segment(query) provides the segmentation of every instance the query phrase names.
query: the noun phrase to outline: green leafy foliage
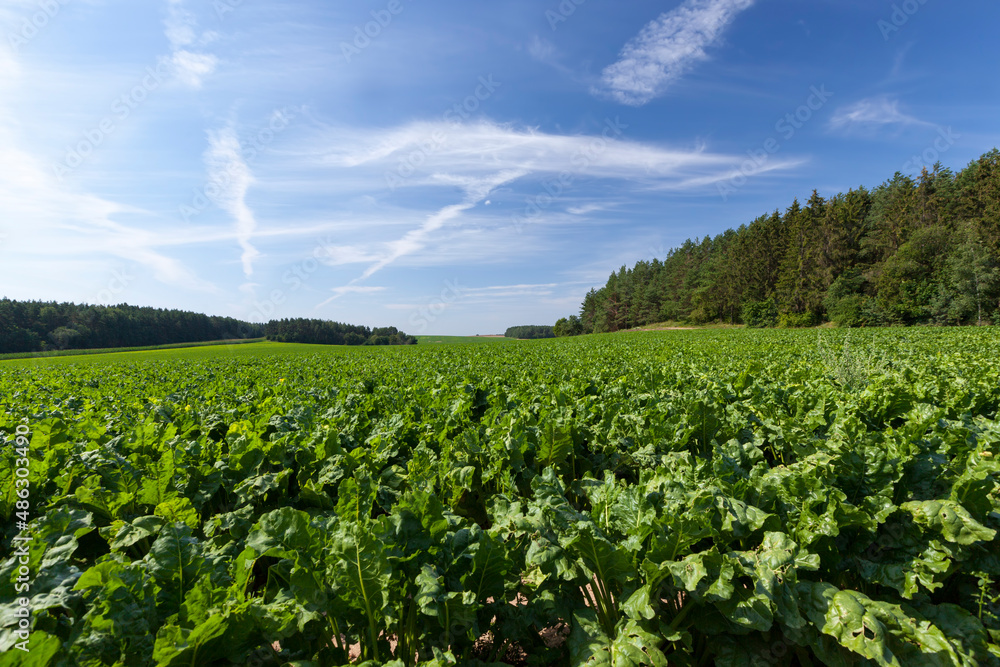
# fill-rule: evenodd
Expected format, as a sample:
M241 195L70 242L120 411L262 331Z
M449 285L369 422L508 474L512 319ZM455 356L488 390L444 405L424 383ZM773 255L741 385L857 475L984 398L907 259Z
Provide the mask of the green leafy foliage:
M0 366L0 439L12 449L18 423L28 427L30 500L27 554L15 552L18 511L10 467L0 467L0 651L0 665L393 665L783 665L1000 665L1000 385L1000 340L990 328L827 332L818 346L815 333L775 330L648 333L541 341L530 345L390 347L207 357L198 361L94 362L44 367ZM14 649L21 596L31 602L31 658ZM23 560L31 572L29 591L15 589Z

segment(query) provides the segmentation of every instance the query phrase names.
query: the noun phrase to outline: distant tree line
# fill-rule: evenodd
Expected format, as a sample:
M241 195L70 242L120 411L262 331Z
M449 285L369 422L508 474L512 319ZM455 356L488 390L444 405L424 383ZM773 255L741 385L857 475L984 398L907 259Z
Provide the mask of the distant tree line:
M140 347L217 340L259 338L264 336L263 325L249 323L226 317L214 317L186 311L131 306L126 304L110 306L34 301L15 301L5 298L0 301L0 353L33 352L54 349L86 349Z
M64 349L93 349L141 347L225 340L267 338L278 341L326 344L371 345L414 344L417 340L393 328L373 329L317 320L285 320L263 324L250 323L227 317L217 317L185 311L132 306L127 304L110 306L34 301L16 301L5 298L0 301L0 353L17 353Z
M505 333L505 338L524 339L538 339L551 338L555 337L552 326L534 325L527 325L523 326L509 327Z
M265 335L270 340L279 342L336 345L417 345L417 339L402 332L393 327L369 329L368 327L314 319L284 319L269 322L265 327Z
M553 329L554 336L558 337L562 337L582 335L584 332L583 324L579 317L574 315L567 318L563 318L557 321Z
M587 293L579 315L558 321L556 335L612 332L664 321L699 323L744 323L750 326L813 326L829 320L842 326L953 325L1000 323L1000 151L994 149L957 174L938 165L914 179L900 173L871 191L862 187L826 200L815 191L804 206L797 199L783 214L777 211L714 237L687 241L661 259L641 262L612 274L605 286Z

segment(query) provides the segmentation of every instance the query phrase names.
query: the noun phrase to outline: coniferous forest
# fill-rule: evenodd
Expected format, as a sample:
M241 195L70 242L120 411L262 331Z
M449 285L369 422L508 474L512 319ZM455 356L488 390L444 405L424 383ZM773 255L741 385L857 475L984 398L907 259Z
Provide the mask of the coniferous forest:
M401 345L416 344L416 339L392 327L371 329L366 327L321 320L287 319L264 324L244 322L233 318L209 316L185 311L133 306L125 304L110 306L34 301L16 301L0 298L0 353L22 353L69 349L128 348L240 339L266 338L280 342L341 345Z
M612 274L604 287L588 292L579 314L556 323L556 335L611 332L667 321L797 327L812 326L831 321L841 326L962 325L1000 323L1000 151L994 149L956 174L940 165L913 178L899 173L875 189L860 188L825 199L815 191L805 203L796 200L783 212L777 211L712 238L689 240L660 260L643 261Z
M90 349L140 347L233 339L248 339L265 337L263 325L244 322L232 318L216 317L185 311L133 306L125 304L110 306L34 301L16 301L4 298L0 302L0 353L43 351L53 349Z

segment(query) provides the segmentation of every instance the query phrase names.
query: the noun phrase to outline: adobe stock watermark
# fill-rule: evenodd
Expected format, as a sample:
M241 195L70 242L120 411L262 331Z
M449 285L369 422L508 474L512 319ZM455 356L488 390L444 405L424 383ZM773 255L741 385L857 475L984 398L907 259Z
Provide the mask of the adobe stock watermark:
M24 652L29 652L32 612L30 600L27 596L30 592L33 580L30 564L29 546L33 539L29 532L32 505L31 486L29 479L30 454L30 428L26 425L20 424L15 428L14 451L15 457L13 463L11 482L13 488L11 495L15 497L13 516L16 520L15 524L18 534L11 539L12 557L18 559L17 577L13 580L15 593L24 595L16 599L17 607L13 614L17 620L17 629L13 632L21 642L13 644L15 648Z
M891 37L902 30L903 27L908 24L912 17L917 14L922 7L927 4L928 0L904 0L901 4L892 4L892 12L888 19L881 19L877 22L877 26L886 42L890 41Z
M331 248L335 247L335 240L328 235L326 239L318 239L316 245L308 256L295 264L282 275L282 283L287 286L287 291L294 292L301 290L323 264L323 260L332 257ZM248 319L252 322L266 323L272 318L280 306L286 302L288 293L285 289L273 289L264 300L256 300L253 305L254 310Z
M950 128L938 127L938 135L931 145L920 153L913 156L902 165L901 172L905 174L920 172L924 168L933 169L943 154L949 151L961 137Z
M347 63L351 63L354 58L361 55L393 22L397 16L403 13L405 6L401 0L389 0L384 9L370 11L372 19L363 25L355 27L353 40L349 42L345 41L340 43L341 52Z
M17 53L40 33L59 13L71 0L38 0L37 5L38 9L28 17L22 18L20 30L8 33L8 41L12 50Z
M235 11L235 9L243 4L244 0L213 0L212 4L219 20L224 20L227 14Z
M561 0L555 10L550 9L545 12L545 17L549 24L552 31L556 31L560 24L568 21L570 17L574 15L578 7L586 3L587 0Z
M93 128L84 132L82 139L72 146L68 146L63 160L54 166L54 173L60 181L80 167L133 112L146 101L150 94L161 86L166 76L167 63L162 60L155 68L147 66L145 76L131 90L115 99L110 106L111 115L106 116Z
M577 178L584 174L595 161L606 152L611 141L621 138L629 126L621 122L620 116L613 120L605 118L605 126L601 135L593 138L584 149L578 150L570 160L575 171L564 170L555 177L543 181L542 186L543 191L527 199L523 210L512 215L511 219L516 233L520 234L525 224L536 220L546 210L554 205L573 185Z
M739 166L738 171L725 180L717 184L718 193L724 202L728 201L729 197L747 184L750 178L764 171L771 157L783 150L783 142L792 141L799 130L806 126L834 95L824 85L811 87L809 98L793 112L787 114L776 122L775 130L778 134L765 140L760 148L747 150L748 159Z
M436 153L444 146L450 136L444 129L436 129L412 151L400 159L396 169L384 173L386 184L390 191L395 191ZM456 103L442 114L442 120L452 128L456 128L471 117L503 84L495 80L493 74L479 77L477 85L473 92L460 102Z
M647 248L647 253L646 255L650 261L659 259L661 261L665 260L673 248L667 247L661 243L658 245L649 245Z
M112 270L112 276L107 282L104 288L97 293L97 301L99 305L109 306L117 304L116 298L120 295L125 292L134 280L134 276L128 273L126 268Z
M409 322L414 329L415 333L425 333L430 324L434 323L448 308L465 296L467 290L456 282L446 280L438 300L428 305L419 307L410 317Z
M182 219L187 222L212 206L228 189L232 185L233 179L241 165L231 162L225 170L209 179L201 186L196 188L189 203L180 205L178 210ZM269 145L286 129L298 114L298 108L286 107L272 113L269 123L264 127L259 129L246 141L240 143L240 151L243 164L250 166L264 150Z

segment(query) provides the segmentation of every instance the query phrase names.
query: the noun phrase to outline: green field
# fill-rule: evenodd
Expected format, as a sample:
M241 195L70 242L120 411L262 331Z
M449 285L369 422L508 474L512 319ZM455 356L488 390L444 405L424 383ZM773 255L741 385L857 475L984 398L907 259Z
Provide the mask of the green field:
M721 666L1000 665L1000 331L994 328L822 331L707 330L648 332L526 342L480 339L380 348L258 344L0 362L0 428L7 464L0 467L0 665L295 665L590 665ZM30 654L17 649L23 608L30 609ZM23 556L15 537L32 538Z
M80 349L58 350L42 352L29 352L0 354L0 361L16 359L38 359L62 357L93 355L102 355L126 352L140 352L179 349L220 346L232 347L236 345L252 344L261 342L265 339L242 339L171 344L145 347L129 348L112 348Z
M110 362L183 359L207 359L223 356L254 356L261 354L312 352L344 352L344 346L332 346L278 343L260 340L247 341L232 341L169 345L145 348L102 350L71 350L43 353L24 353L0 355L0 367L27 366L84 362L91 363L106 363ZM436 336L419 336L419 343L425 345L490 344L515 342L511 339L490 337Z
M261 357L302 354L336 354L344 352L349 348L342 346L333 346L263 342L172 347L127 351L91 351L81 354L70 354L54 356L0 359L0 369L25 368L33 368L82 364L93 365L103 365L117 363L140 363L152 361L203 361L230 358L254 359Z
M476 344L507 343L514 342L514 339L510 339L501 337L485 336L417 336L418 344L428 344L432 345L443 344Z

